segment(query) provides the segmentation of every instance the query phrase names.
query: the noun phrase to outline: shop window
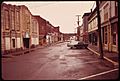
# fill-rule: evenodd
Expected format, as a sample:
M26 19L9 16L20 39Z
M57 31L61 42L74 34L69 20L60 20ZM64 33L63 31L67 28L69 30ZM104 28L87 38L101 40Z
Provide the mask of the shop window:
M108 26L104 27L104 43L107 44L107 27Z
M112 37L114 37L112 39L113 45L116 45L116 35L117 27L117 23L113 24L112 25L112 31L111 29L112 33Z

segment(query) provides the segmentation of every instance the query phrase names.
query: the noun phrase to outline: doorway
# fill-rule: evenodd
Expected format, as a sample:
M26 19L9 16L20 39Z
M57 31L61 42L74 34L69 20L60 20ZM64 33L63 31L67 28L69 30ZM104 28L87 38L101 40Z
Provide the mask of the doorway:
M23 38L23 43L25 48L29 48L29 42L30 38Z

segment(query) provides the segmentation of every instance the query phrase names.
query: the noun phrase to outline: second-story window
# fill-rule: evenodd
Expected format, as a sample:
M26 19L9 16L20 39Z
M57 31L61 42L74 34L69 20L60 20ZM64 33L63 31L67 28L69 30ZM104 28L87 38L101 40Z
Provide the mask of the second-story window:
M14 23L15 25L14 18L14 13L15 12L11 11L11 22L12 30L16 29L15 28Z
M20 14L17 10L16 17L16 25L17 23L16 27L17 25L16 30L18 30L19 32L20 28Z
M5 10L4 19L5 17L4 21L4 25L6 30L9 29L9 15L8 10Z
M32 26L32 32L34 32L34 21L33 19Z
M104 7L104 21L108 20L108 5L107 3Z

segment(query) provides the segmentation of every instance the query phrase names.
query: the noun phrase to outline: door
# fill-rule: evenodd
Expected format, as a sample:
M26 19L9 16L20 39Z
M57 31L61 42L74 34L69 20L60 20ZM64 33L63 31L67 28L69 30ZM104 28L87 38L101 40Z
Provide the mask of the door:
M29 42L30 38L23 38L23 43L25 48L29 48Z

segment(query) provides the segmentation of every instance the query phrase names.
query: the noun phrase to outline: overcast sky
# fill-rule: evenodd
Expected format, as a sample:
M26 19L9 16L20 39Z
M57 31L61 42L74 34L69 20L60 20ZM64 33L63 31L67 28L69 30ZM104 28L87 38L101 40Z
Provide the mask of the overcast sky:
M60 26L60 31L63 33L74 33L75 31L76 26L77 28L77 16L75 15L81 15L80 18L80 26L82 23L82 17L84 13L90 12L90 9L95 7L95 1L28 1L30 2L26 1L10 1L12 2L8 1L10 2L4 2L4 3L16 5L23 5L27 6L30 11L33 15L39 15L43 18L50 22L53 26Z

